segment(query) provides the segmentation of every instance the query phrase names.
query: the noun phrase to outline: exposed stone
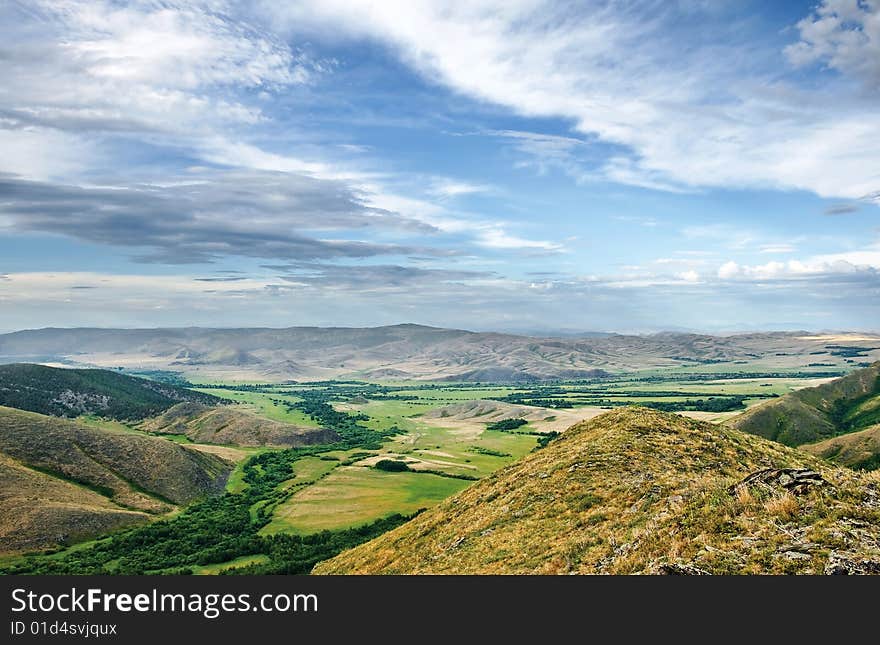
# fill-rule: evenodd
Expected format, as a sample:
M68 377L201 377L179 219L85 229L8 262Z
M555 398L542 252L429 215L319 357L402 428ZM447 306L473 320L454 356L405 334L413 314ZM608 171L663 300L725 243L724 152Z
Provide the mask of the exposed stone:
M843 554L836 552L832 552L829 556L824 572L827 575L855 575L880 574L880 561L856 557L849 554Z
M710 573L694 565L690 564L665 563L660 565L659 570L657 573L665 575L685 576L698 575L711 575Z
M728 489L731 494L735 494L744 489L754 486L777 491L781 489L796 495L804 494L814 487L826 486L830 485L820 474L808 469L774 468L768 468L752 473Z

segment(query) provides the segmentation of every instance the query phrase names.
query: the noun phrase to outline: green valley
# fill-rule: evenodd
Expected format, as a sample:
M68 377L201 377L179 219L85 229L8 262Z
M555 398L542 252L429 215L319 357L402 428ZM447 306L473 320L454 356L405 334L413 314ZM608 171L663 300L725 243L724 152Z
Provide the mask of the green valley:
M126 528L90 543L48 553L6 558L6 573L307 573L314 564L402 524L409 517L437 505L534 452L555 444L554 437L568 428L615 409L639 405L715 422L783 400L816 383L830 380L824 371L738 372L681 369L661 372L642 372L544 384L520 384L318 381L299 383L250 383L200 382L196 387L181 379L178 384L234 403L214 407L194 402L177 403L148 420L120 422L94 415L82 418L82 426L190 449L223 461L229 473L225 491L133 528ZM265 439L282 426L315 432L309 444L300 443L286 447Z

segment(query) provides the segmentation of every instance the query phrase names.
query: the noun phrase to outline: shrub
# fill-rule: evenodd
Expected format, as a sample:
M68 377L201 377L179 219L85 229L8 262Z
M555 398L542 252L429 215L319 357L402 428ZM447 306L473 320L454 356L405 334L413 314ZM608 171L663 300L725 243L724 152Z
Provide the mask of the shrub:
M381 459L374 466L375 469L391 472L402 472L411 470L405 462L396 460L386 459Z

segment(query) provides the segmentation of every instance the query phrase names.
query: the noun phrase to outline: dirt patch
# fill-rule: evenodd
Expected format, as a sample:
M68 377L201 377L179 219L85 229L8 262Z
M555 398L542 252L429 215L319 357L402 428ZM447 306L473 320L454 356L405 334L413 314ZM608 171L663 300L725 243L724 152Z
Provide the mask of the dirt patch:
M440 460L423 459L409 455L402 455L391 453L385 453L366 458L355 463L354 466L374 466L379 460L394 459L398 459L404 462L412 470L433 470L447 468L461 468L471 470L478 470L475 466L471 465Z
M455 416L424 415L421 421L427 425L447 429L455 436L464 440L476 440L486 429L487 424L506 418L522 418L529 422L528 429L539 432L563 432L570 427L582 421L591 419L607 411L597 407L588 407L568 409L554 409L531 406L514 406L499 403L498 405L509 406L498 410L494 413L486 412L478 416L461 416L468 414L463 407L462 413ZM475 406L469 409L478 411L486 409ZM446 406L448 412L454 406ZM505 416L515 412L516 416ZM498 402L484 402L492 405Z
M186 447L218 456L222 458L236 463L245 460L251 453L242 449L226 446L193 443L189 444L185 444Z

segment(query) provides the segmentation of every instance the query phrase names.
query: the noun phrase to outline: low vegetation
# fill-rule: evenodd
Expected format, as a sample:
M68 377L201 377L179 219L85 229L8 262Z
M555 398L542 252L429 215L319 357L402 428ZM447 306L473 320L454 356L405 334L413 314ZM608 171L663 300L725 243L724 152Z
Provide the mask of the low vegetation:
M407 472L411 470L405 461L386 459L381 459L374 464L374 468L388 472Z
M487 425L487 430L506 431L511 431L520 428L528 423L527 419L519 418L511 418L507 419L504 419L500 421L494 422Z
M573 427L546 447L493 474L399 528L316 566L315 573L450 573L454 574L495 573L804 573L880 571L880 478L829 465L811 456L752 435L649 409L632 407L613 411Z

